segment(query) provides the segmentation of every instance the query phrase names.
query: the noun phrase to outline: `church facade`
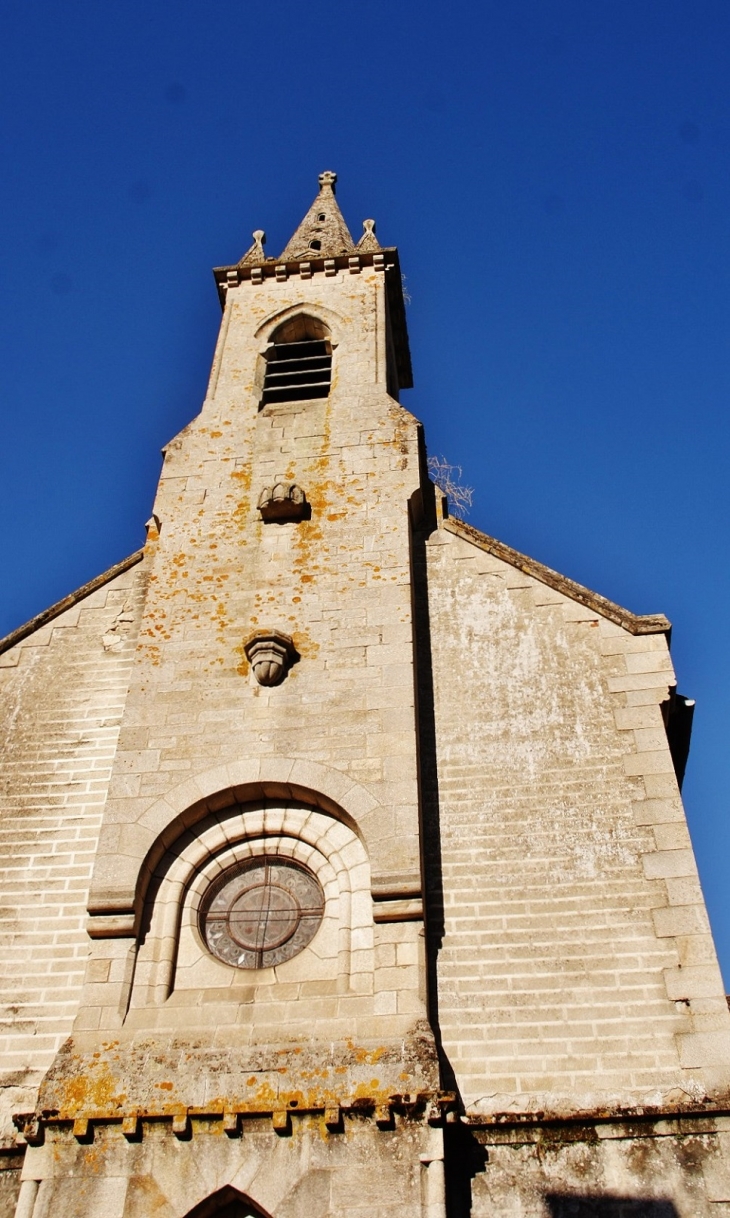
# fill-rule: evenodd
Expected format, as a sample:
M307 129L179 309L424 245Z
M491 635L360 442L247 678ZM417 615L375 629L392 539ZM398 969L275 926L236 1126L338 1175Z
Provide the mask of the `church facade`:
M260 230L239 264L214 271L224 315L202 411L168 446L144 548L0 642L2 921L4 934L0 1199L1 1218L324 1218L344 1212L366 1218L688 1218L730 1215L730 1018L680 797L692 706L676 692L666 617L635 615L449 515L447 498L429 478L422 425L398 402L412 375L397 250L381 247L370 220L356 244L335 201L335 174L322 173L317 197L279 259L266 257Z

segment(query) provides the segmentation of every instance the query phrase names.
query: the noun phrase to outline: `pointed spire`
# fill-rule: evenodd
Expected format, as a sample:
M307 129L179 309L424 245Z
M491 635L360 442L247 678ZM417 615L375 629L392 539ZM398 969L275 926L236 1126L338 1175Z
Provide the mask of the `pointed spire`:
M364 231L362 236L355 247L356 251L362 253L379 252L382 248L375 234L376 227L374 219L367 219L363 221L363 227Z
M252 235L255 241L236 266L241 267L264 262L266 258L263 247L266 241L266 236L264 230L255 230Z
M319 174L319 193L281 255L280 262L325 257L333 257L354 252L354 243L335 198L335 184L338 176L330 170Z

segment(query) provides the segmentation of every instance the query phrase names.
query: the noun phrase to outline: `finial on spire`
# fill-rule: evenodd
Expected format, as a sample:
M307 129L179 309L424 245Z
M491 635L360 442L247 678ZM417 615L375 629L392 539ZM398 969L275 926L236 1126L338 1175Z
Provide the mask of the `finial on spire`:
M325 171L320 173L318 178L320 190L328 186L332 189L333 193L335 193L335 186L337 179L337 174L333 171Z
M375 234L376 228L376 224L374 219L367 219L363 221L363 234L356 246L356 250L360 252L377 252L382 248Z
M240 266L255 264L265 261L266 256L263 247L266 241L266 235L264 230L255 230L252 234L254 243L244 255L238 264Z

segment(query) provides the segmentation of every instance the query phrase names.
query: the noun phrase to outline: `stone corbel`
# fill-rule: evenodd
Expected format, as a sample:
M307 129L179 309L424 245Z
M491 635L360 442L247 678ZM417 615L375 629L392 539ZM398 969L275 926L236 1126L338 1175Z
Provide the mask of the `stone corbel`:
M283 681L290 667L299 658L291 637L281 632L260 630L255 632L244 645L244 651L258 683L264 686L275 686Z
M272 487L265 488L260 495L257 507L264 522L277 521L288 521L308 519L311 513L305 494L297 484L278 483Z

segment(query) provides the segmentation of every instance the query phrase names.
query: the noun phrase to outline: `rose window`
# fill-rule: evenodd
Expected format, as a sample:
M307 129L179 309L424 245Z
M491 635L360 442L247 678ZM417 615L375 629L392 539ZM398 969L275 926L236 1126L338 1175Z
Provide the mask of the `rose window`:
M212 884L203 902L200 922L202 935L211 953L225 963L240 968L256 969L280 964L298 954L313 938L321 923L324 910L324 895L315 875L296 862L276 856L264 856L230 868Z

